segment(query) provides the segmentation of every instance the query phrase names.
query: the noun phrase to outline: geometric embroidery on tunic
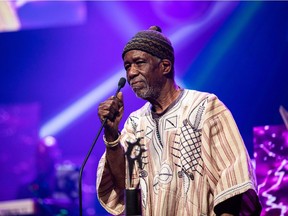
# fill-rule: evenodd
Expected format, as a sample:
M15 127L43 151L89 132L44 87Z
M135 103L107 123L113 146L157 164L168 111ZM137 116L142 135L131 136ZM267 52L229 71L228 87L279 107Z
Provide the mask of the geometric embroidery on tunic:
M167 118L165 122L165 125L164 130L170 129L177 128L177 116L172 116L174 117Z
M179 151L180 149L181 166L183 171L190 176L190 179L193 180L194 178L193 174L195 171L202 175L202 168L199 162L202 161L201 154L201 134L200 130L198 131L193 131L193 129L188 125L181 128L181 131L183 135L182 140L180 140L181 145Z
M142 205L143 208L146 208L147 202L147 198L148 190L146 180L145 182L144 178L140 178L141 195Z
M172 154L180 160L180 164L174 164L182 169L178 173L178 178L184 178L189 177L189 179L194 180L194 176L195 172L199 173L202 177L203 168L201 164L202 164L203 160L201 156L201 136L202 134L199 128L207 103L207 98L203 99L196 108L190 113L189 118L183 121L183 125L180 129L180 134L178 134L180 137L179 143L176 143L178 147L174 147L174 150L178 151L178 156Z
M169 184L167 183L171 182L173 174L172 176L172 170L168 164L163 164L160 171L159 176L159 181L163 184Z
M160 171L155 177L154 175L153 184L153 188L155 193L158 194L159 187L159 183L164 184L169 184L172 180L172 178L173 176L171 167L167 164L163 164L161 167Z
M208 102L208 98L206 98L200 102L193 110L190 114L188 118L188 123L190 123L190 125L193 121L193 124L191 125L194 130L200 129L199 128L199 126L202 119L202 117L204 113L204 111Z
M155 177L154 175L153 184L153 189L155 194L158 194L159 188L159 177L157 174Z
M152 139L152 135L153 129L151 127L147 126L146 128L145 137L146 137L151 140Z
M137 122L139 118L135 116L130 116L128 120L129 120L131 125L133 129L133 131L136 131L137 127L137 123L135 122Z

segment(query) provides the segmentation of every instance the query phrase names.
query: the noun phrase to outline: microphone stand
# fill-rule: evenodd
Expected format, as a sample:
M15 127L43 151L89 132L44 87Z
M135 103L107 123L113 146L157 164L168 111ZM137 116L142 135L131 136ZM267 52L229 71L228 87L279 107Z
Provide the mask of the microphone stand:
M79 183L78 187L79 205L79 215L81 216L83 215L82 208L82 177L84 168L91 154L98 139L108 119L107 116L102 123L100 128L93 142L92 146L91 146L89 151L86 156L81 166L79 174L79 179L78 183ZM118 88L114 95L116 97L120 90L120 89L124 87L126 82L126 79L122 77L119 81L118 84Z
M80 210L79 214L80 216L84 215L82 213L82 177L84 168L88 160L99 137L106 122L107 122L107 118L105 118L101 125L101 126L97 134L89 151L84 160L80 169L79 178L79 184L78 188L79 198L79 210Z
M141 204L141 190L137 188L129 188L125 190L125 196L126 212L126 216L140 216L142 215Z

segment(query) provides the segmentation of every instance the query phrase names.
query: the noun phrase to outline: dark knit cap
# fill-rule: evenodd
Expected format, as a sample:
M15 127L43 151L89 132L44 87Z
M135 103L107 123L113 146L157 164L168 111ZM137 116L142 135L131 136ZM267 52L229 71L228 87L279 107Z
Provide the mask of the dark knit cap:
M148 30L144 30L139 32L128 42L124 48L122 55L122 59L128 51L135 50L140 50L148 53L161 59L167 59L171 61L173 65L174 63L174 50L170 41L165 35L161 33L162 31L160 27L156 26L151 26Z

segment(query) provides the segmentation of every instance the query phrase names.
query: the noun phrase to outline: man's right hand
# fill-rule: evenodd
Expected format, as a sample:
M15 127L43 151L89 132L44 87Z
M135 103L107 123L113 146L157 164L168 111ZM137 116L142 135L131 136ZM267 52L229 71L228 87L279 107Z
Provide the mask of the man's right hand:
M117 97L113 96L109 98L105 101L101 103L98 108L98 115L102 123L106 117L107 119L106 123L104 126L104 132L105 138L107 142L111 142L116 141L119 135L118 132L118 127L123 115L124 109L122 92L117 93ZM110 173L112 174L114 180L114 186L121 190L125 190L125 163L124 150L121 145L117 145L117 147L110 148L106 148L106 158L109 164L110 169Z
M112 96L105 101L101 103L100 104L98 108L98 115L102 123L106 117L107 119L106 123L104 126L104 131L105 137L108 142L112 142L118 138L118 127L123 115L124 109L123 96L122 92L117 93L117 97L113 96Z

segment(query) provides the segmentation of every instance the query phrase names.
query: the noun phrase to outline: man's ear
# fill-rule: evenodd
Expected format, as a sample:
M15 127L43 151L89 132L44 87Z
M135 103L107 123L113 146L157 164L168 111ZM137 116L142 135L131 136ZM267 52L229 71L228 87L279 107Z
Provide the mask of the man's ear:
M161 62L161 68L163 72L163 75L166 75L170 73L172 69L172 65L170 60L166 59L162 59Z

